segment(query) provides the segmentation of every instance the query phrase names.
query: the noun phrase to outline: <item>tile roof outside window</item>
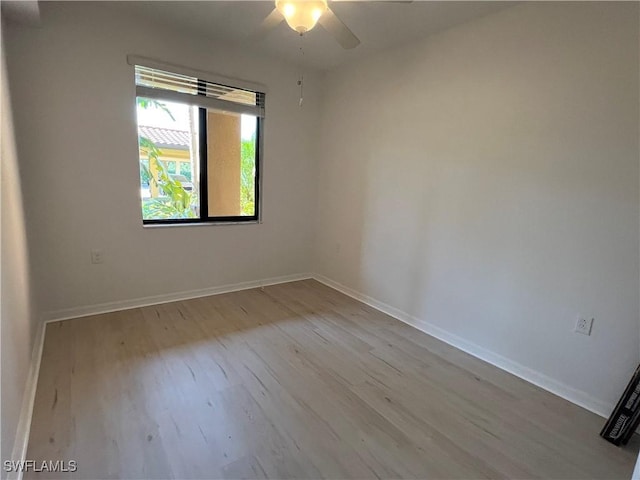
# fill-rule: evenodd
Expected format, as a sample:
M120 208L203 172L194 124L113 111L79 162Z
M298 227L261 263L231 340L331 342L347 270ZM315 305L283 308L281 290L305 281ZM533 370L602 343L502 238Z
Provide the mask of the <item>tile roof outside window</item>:
M190 135L188 131L177 130L162 128L147 126L139 126L139 135L147 138L153 142L158 147L189 150L190 142Z

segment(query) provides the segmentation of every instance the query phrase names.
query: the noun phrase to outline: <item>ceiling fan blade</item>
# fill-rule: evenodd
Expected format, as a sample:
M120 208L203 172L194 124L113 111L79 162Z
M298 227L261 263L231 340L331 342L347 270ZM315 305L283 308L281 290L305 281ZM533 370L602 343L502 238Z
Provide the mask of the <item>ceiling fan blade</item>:
M345 49L351 49L357 47L360 43L360 41L342 21L335 15L331 9L327 9L322 15L318 21L319 24L335 37L336 41Z
M275 7L272 12L264 19L255 34L256 37L265 35L267 33L281 23L285 19L281 14Z

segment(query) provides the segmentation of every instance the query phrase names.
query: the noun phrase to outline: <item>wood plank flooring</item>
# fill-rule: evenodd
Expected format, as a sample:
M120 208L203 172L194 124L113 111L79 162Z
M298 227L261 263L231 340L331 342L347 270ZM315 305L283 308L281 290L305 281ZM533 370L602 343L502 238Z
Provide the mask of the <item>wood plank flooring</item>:
M74 474L28 473L24 478L203 478L630 478L638 450L637 438L625 449L616 448L597 437L604 419L468 355L313 280L308 280L215 296L48 324L27 458L34 460L76 460L79 468Z

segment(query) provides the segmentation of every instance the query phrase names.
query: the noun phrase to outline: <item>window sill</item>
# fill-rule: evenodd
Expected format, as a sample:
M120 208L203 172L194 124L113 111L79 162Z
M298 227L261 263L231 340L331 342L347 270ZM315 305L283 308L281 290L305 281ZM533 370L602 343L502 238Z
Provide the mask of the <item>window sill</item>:
M147 228L151 229L160 228L187 227L217 226L238 225L254 225L263 223L259 220L252 220L248 221L234 221L224 222L226 221L218 222L213 221L211 222L200 222L178 223L163 223L143 224L143 228Z

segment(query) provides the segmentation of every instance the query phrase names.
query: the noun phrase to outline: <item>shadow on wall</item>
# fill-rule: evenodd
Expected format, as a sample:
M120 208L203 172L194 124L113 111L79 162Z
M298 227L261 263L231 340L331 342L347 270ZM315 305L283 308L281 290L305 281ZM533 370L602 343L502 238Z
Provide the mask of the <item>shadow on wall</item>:
M0 453L2 460L16 459L14 455L21 455L21 436L24 432L18 431L21 412L26 399L25 394L32 356L33 344L37 328L37 316L32 307L30 272L24 211L17 152L14 137L12 114L4 51L4 42L2 42L1 143L1 256L2 260L1 283L1 360L2 396L1 401L2 421L1 444L3 449ZM3 469L2 478L7 476Z

